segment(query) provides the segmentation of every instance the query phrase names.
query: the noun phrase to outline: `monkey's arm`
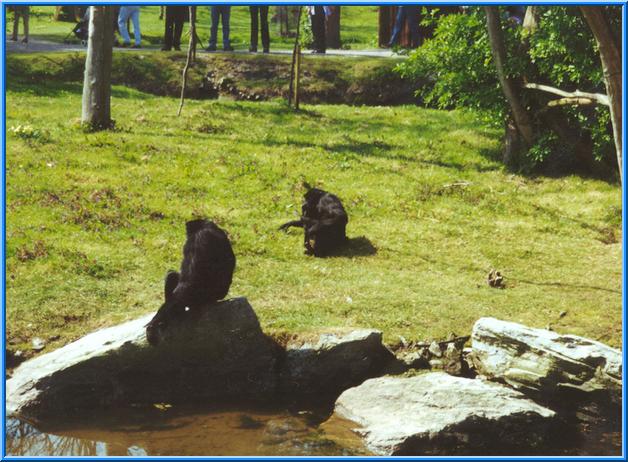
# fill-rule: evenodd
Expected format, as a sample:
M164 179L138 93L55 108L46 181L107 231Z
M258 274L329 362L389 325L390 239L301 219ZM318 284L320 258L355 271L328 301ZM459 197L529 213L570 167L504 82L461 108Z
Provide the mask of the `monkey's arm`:
M304 225L304 219L299 219L301 220L296 220L288 222L284 224L279 227L279 230L285 230L290 227L303 227Z

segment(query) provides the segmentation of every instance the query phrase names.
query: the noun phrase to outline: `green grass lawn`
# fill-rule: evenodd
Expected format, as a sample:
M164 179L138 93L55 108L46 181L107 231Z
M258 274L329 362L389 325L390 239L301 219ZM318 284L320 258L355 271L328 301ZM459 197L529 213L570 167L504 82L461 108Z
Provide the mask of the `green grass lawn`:
M288 109L283 102L187 101L181 117L174 117L179 103L175 98L157 97L121 86L113 87L112 112L119 130L90 134L80 131L81 85L76 83L20 82L19 76L9 75L7 86L7 335L11 348L27 348L35 335L49 341L48 351L93 330L153 312L160 306L165 272L180 265L185 220L201 216L213 219L229 232L238 261L230 296L248 296L266 331L306 333L356 326L382 329L386 340L444 338L451 332L466 335L479 317L489 316L591 337L615 346L621 346L621 189L615 184L572 176L560 178L528 177L506 172L498 160L501 132L482 125L468 114L412 107L363 107L340 105L306 105L300 113ZM342 256L320 259L303 256L302 235L296 228L285 234L276 228L299 214L304 181L336 193L344 202L350 216L348 231L352 243ZM491 267L502 271L508 288L501 290L487 287L486 276ZM17 126L31 126L14 134Z
M378 6L343 6L341 10L341 38L345 47L356 49L377 48L378 12ZM31 6L30 33L33 38L49 40L61 43L72 29L74 24L70 22L53 21L54 6ZM140 14L140 27L144 46L157 47L163 43L164 21L159 19L159 6L142 6ZM250 42L250 18L248 6L234 6L231 8L230 35L234 48L247 50ZM197 10L197 23L198 33L205 47L207 46L210 33L210 14L208 6L199 6ZM281 49L292 48L295 39L280 36L278 24L270 23L271 49ZM8 13L6 27L7 35L12 29L12 13ZM188 28L186 24L182 41L187 44L186 36ZM219 28L218 37L219 46L221 45L222 33ZM79 42L72 34L69 38L74 44ZM270 7L269 21L273 14L276 7Z

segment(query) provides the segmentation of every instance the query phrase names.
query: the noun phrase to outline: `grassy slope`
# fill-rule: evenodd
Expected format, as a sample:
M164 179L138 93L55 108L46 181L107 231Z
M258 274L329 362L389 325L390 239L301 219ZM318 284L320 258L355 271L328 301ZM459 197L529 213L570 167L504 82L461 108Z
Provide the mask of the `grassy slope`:
M173 117L178 103L175 99L154 97L116 86L111 108L121 130L84 135L75 125L80 112L80 85L70 84L37 95L24 86L15 91L9 81L7 99L7 128L25 123L49 132L49 140L22 139L9 132L7 142L7 336L21 349L35 336L51 339L50 349L90 331L153 311L160 305L163 273L178 266L184 237L184 222L194 216L209 216L230 232L238 260L231 296L247 295L267 330L305 333L337 327L360 326L383 329L387 341L445 337L450 331L465 335L479 316L493 316L544 328L550 321L557 331L585 335L617 346L621 344L621 251L620 236L620 188L603 182L579 178L528 178L507 173L494 158L499 149L499 132L483 127L465 114L405 107L306 106L304 112L294 113L279 103L250 103L226 101L188 101L180 118ZM357 240L345 256L317 260L303 255L299 230L285 234L275 231L280 224L298 215L304 180L334 192L343 199L350 214L348 234ZM492 266L502 270L509 286L505 291L487 287L485 275ZM368 256L368 241L378 252Z
M354 49L377 48L377 30L378 26L377 7L369 6L344 6L341 11L341 36L345 45ZM60 42L65 38L72 29L73 24L69 22L57 22L52 19L55 6L37 6L31 8L32 12L30 26L30 32L32 37ZM162 44L164 30L164 22L159 19L159 6L142 6L140 14L140 28L145 46L157 46ZM232 45L237 49L248 49L250 38L250 16L247 6L233 6L230 20ZM198 33L205 47L207 45L210 32L210 18L209 7L202 6L197 9L198 17L197 21ZM279 37L279 26L271 23L270 28L271 48L292 48L294 39ZM12 12L5 27L9 34L12 29ZM219 28L218 37L221 46L222 32ZM188 40L185 36L187 29L187 24L184 28L184 43ZM274 7L270 8L269 20L273 13ZM77 42L73 35L69 38Z

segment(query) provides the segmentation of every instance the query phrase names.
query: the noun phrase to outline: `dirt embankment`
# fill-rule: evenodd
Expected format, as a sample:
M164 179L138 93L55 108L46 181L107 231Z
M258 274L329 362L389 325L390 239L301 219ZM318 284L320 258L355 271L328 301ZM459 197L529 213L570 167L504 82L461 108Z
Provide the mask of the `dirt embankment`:
M312 57L304 56L302 62L301 91L301 101L308 103L334 103L376 105L416 104L419 100L413 95L420 82L403 79L394 70L398 60L388 58ZM287 96L289 81L291 57L287 55L200 55L196 64L189 72L187 97L201 99L228 97L243 100L265 100ZM181 89L181 73L185 60L185 55L181 53L168 54L156 52L148 52L144 54L116 54L113 61L112 82L159 96L179 96ZM84 55L78 53L56 54L52 57L41 54L25 55L8 55L7 60L7 83L9 88L35 84L83 83Z

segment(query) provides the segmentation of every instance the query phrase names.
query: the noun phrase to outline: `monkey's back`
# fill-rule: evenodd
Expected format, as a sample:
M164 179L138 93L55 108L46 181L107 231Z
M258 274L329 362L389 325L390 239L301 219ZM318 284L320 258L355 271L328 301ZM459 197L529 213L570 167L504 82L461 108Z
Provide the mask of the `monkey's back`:
M226 296L231 284L236 261L229 238L226 233L211 221L203 220L203 224L196 223L196 228L191 233L188 226L188 237L184 246L179 287L174 292L186 291L185 298L198 303L207 303L219 300Z

